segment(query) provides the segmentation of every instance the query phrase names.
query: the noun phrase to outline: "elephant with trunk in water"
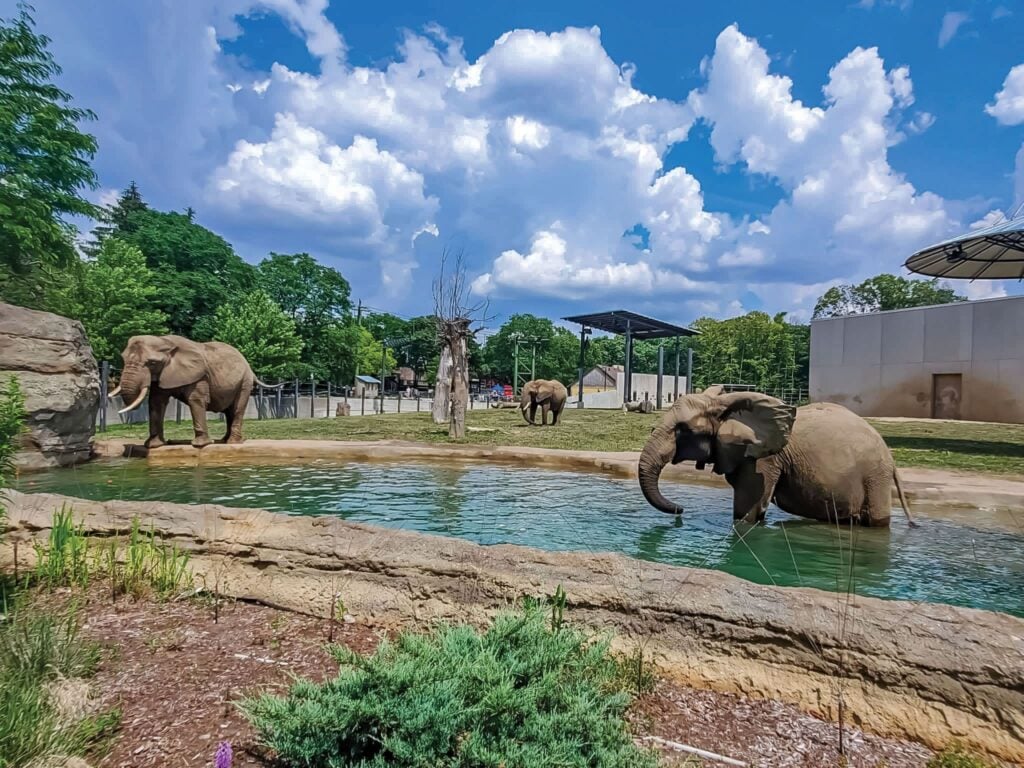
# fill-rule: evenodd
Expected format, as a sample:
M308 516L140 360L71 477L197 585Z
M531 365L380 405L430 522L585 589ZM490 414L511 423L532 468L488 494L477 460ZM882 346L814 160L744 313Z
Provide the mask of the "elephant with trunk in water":
M207 411L222 413L226 418L227 432L222 442L241 443L243 418L254 382L259 383L245 358L235 347L219 342L199 343L174 335L160 336L144 335L130 338L122 355L124 365L119 387L110 396L121 395L123 401L129 403L120 413L134 411L149 395L149 437L145 444L147 448L155 448L165 444L163 426L165 410L172 397L185 403L191 411L195 436L191 444L199 449L211 443L207 425Z
M542 411L542 425L546 425L549 409L552 415L551 426L557 424L559 416L564 408L568 395L566 387L556 380L531 380L524 385L521 394L520 408L525 419L530 425L534 425L536 411L539 405Z
M701 393L680 397L653 431L639 459L639 483L647 502L663 512L678 514L683 510L663 495L657 484L664 465L693 459L700 470L710 463L714 473L724 475L734 492L733 518L751 523L763 521L770 501L788 513L823 521L850 521L868 526L889 526L892 506L891 487L895 483L902 509L910 520L910 514L890 450L876 430L862 418L837 404L821 403L795 408L764 394L748 392L724 393L718 386Z

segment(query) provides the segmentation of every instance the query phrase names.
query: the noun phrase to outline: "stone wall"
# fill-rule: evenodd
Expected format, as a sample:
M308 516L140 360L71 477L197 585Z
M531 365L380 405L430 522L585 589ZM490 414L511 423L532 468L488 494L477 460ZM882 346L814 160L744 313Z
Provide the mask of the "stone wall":
M25 451L19 455L19 464L26 466L69 465L87 460L91 455L96 416L99 403L99 382L97 366L83 328L79 322L53 314L0 303L0 378L5 382L12 372L18 377L25 395L28 431L24 441Z
M568 617L592 628L616 631L618 647L627 652L641 644L665 674L691 685L790 702L819 715L835 718L841 691L848 723L885 735L908 737L940 749L954 739L1008 760L1024 761L1024 621L1007 615L941 605L903 603L803 589L760 586L720 572L667 566L611 554L551 553L510 545L484 547L461 540L351 523L334 517L293 517L260 511L164 503L94 502L12 492L7 504L11 529L0 542L0 567L11 568L15 541L21 569L31 566L32 542L47 535L54 509L69 501L90 536L124 535L135 515L168 540L189 551L200 583L218 583L225 594L319 616L327 615L338 592L357 621L380 624L419 624L440 618L480 621L530 595L543 598L562 585L568 596Z

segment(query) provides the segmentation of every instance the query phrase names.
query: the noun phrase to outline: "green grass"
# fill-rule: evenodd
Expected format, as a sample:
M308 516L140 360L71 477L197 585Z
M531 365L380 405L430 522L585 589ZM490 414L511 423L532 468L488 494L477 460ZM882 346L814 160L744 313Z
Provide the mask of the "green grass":
M1020 473L1024 463L1024 425L934 422L930 421L872 421L892 449L898 465L1003 474ZM569 406L563 413L561 424L555 428L529 427L517 410L477 409L469 412L467 437L462 443L492 446L516 446L593 451L636 451L642 447L659 415L624 414L619 411L578 410ZM246 438L349 440L404 440L431 443L449 443L446 427L434 425L427 412L344 418L249 420L245 425ZM146 425L118 426L111 427L110 436L143 439L147 436ZM191 423L184 419L181 424L168 424L167 435L172 440L188 440L192 438ZM223 424L213 422L212 430L217 436Z
M88 714L75 720L67 720L59 711L48 684L61 680L89 677L93 672L99 659L99 648L81 638L81 621L73 606L62 613L51 613L25 602L8 612L0 623L0 768L18 768L38 764L46 758L80 756L103 740L118 721L118 713Z
M656 768L656 756L633 745L623 717L631 697L621 689L619 662L610 655L606 641L594 641L565 623L553 630L547 612L536 608L501 616L483 633L470 626L442 626L427 636L407 631L392 642L384 642L372 657L363 658L341 646L331 648L342 669L336 678L321 684L298 680L286 696L265 695L245 700L241 707L264 743L276 752L283 766L375 768L470 768L523 768L560 767Z

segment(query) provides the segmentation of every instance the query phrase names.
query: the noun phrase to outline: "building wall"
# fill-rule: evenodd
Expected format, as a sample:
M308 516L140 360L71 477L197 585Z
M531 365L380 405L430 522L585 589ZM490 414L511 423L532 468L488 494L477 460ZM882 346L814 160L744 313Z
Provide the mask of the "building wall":
M616 388L605 391L592 391L588 386L584 392L584 406L595 408L621 408L623 403L623 396L625 373L617 370ZM632 379L632 388L637 400L649 399L655 402L657 395L657 374L648 374L634 373ZM676 377L667 375L663 377L663 398L662 407L668 407L673 400ZM678 390L681 395L686 392L686 377L681 375L678 379ZM576 403L576 397L572 396L568 402Z
M933 417L934 375L961 374L960 419L1024 424L1024 296L998 299L812 321L811 329L810 400L839 403L864 416Z

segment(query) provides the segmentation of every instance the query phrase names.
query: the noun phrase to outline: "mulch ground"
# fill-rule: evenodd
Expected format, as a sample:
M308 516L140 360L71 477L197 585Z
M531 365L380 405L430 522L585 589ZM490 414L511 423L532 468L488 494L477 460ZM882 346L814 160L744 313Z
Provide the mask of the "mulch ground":
M89 595L85 633L107 649L98 672L91 682L100 707L121 709L121 725L106 752L88 761L96 768L167 766L210 766L220 741L232 742L235 766L271 765L235 704L241 697L258 690L285 691L294 675L322 681L338 669L324 650L329 628L326 621L250 603L222 601L216 624L212 604L191 600L163 603L121 597L114 603L98 589ZM838 727L786 705L691 689L661 680L653 691L635 702L630 717L635 734L690 745L756 766L821 768L843 764L838 753ZM852 768L919 768L932 753L918 744L878 738L850 728L845 729L846 765ZM386 632L359 624L336 622L333 641L361 653L372 653ZM661 746L669 758L673 750Z

